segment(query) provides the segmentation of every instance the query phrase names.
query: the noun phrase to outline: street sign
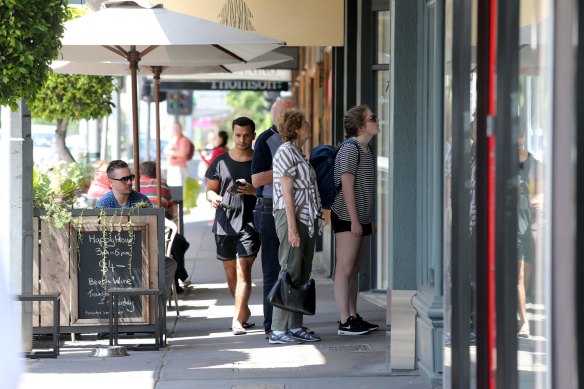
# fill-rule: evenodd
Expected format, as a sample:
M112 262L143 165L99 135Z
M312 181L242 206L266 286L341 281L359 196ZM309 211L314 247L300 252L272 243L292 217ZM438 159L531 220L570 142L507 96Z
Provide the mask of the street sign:
M190 115L193 110L193 104L192 91L188 90L174 90L168 93L167 109L167 113L171 115Z
M248 90L249 91L289 91L289 83L280 81L248 80L217 80L206 82L202 81L174 82L161 82L160 85L161 90L167 90L171 94L176 90L217 90L240 91Z

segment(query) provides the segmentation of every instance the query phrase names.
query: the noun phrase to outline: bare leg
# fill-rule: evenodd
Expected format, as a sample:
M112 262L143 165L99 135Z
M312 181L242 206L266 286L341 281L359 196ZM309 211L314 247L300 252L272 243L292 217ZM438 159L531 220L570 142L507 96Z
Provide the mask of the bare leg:
M356 317L357 311L358 282L358 274L363 260L363 256L368 244L368 237L360 237L359 248L358 255L354 262L350 283L349 306L349 310L350 316Z
M361 237L357 237L348 232L335 233L336 261L334 287L334 292L337 308L339 312L341 322L344 323L351 314L351 298L352 294L351 289L354 284L353 273L359 252Z
M234 319L241 325L250 318L250 310L248 304L251 292L251 272L253 263L255 258L253 257L242 257L237 260L237 283L235 291L235 314Z
M524 261L524 279L523 277L524 282L524 286L526 297L526 302L527 300L527 291L529 290L529 286L531 277L533 270L533 264L532 262Z
M519 329L519 333L529 334L529 324L527 318L526 310L524 274L525 264L524 260L519 260L518 283L518 297Z
M225 270L227 284L230 291L234 298L235 296L237 280L236 259L228 260L223 261L224 270Z

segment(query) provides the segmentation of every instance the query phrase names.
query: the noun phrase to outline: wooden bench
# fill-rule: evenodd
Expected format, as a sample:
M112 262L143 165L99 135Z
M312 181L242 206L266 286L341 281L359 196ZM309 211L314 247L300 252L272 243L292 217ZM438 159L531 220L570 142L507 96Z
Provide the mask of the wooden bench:
M110 288L108 291L110 298L109 303L109 328L110 336L109 345L118 345L119 325L119 298L126 296L154 296L155 300L154 318L155 336L154 334L155 341L154 345L146 344L141 344L127 348L134 350L150 350L157 351L164 345L162 320L165 318L165 313L164 290L159 289L137 288Z
M26 357L34 359L43 358L57 358L59 354L60 317L60 293L56 292L52 293L30 294L21 294L16 296L17 300L23 302L47 301L52 302L53 306L52 340L52 351L40 351L36 352L32 351L26 353Z

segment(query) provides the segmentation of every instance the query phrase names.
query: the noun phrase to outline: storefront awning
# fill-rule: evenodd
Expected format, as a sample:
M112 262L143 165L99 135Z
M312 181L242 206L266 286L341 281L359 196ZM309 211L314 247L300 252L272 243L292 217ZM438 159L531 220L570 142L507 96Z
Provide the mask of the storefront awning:
M272 0L164 0L164 6L174 11L185 13L212 21L251 31L277 39L285 41L288 46L343 46L344 14L344 0L296 0L292 1Z

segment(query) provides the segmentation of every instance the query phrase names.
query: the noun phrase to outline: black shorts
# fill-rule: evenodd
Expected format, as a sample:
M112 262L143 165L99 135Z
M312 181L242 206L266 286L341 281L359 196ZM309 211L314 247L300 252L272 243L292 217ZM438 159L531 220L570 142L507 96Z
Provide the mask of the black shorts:
M525 233L521 234L517 233L517 240L518 260L523 260L527 262L532 262L535 257L535 239L534 234L530 226Z
M351 232L351 222L343 220L342 221L334 211L331 211L331 225L334 233L347 232ZM365 224L361 223L363 234L362 232L362 236L367 236L372 234L372 224L370 223Z
M260 238L258 233L254 230L249 229L241 232L237 236L227 235L215 235L215 238L217 250L217 259L224 261L227 260L231 260L242 257L256 257L260 247Z

